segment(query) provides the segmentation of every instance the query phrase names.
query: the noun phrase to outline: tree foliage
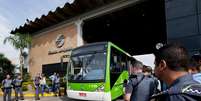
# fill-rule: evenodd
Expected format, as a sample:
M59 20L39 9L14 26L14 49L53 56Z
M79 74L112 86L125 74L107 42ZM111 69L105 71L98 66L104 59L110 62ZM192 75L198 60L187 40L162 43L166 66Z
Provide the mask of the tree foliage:
M0 66L1 70L0 75L0 81L2 81L5 77L6 74L10 74L13 75L14 70L15 66L12 64L10 60L6 58L3 54L0 53Z
M23 51L25 48L29 48L29 47L31 44L32 39L30 35L29 34L25 34L17 33L16 34L9 36L4 39L4 44L8 42L16 49L20 51L19 57L20 63L20 71L22 76L23 74L23 68L22 70L24 61L23 55Z
M29 47L31 43L32 40L30 35L28 34L23 34L17 33L11 36L6 37L4 40L4 44L8 42L16 49L18 50L22 49L22 50Z

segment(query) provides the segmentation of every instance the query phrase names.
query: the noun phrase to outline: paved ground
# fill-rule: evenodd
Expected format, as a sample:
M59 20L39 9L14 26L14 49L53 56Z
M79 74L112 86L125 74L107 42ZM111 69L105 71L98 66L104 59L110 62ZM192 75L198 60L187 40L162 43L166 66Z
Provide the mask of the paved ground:
M45 92L44 97L40 97L40 100L36 100L39 101L77 101L75 100L70 99L65 96L59 97L54 97L54 94L52 93L46 93ZM23 93L23 94L25 98L26 99L22 101L36 101L35 100L34 95L35 97L34 91L31 87L28 91L24 92ZM3 101L3 94L1 90L0 91L0 101ZM12 92L12 98L13 100L11 101L14 101L14 97L15 95L13 90ZM118 101L124 101L121 99L117 99L119 100L115 100ZM19 100L21 101L23 100ZM80 99L79 101L81 101Z
M39 101L75 101L77 100L73 100L66 97L40 97L40 100L36 100ZM21 101L37 101L32 97L25 97L25 100L18 100ZM0 101L3 101L3 97L1 95L0 97ZM124 101L121 99L117 99L119 100L115 100L118 101ZM14 97L11 98L14 99ZM12 101L14 101L13 99ZM80 101L81 101L81 100L80 99Z
M71 100L66 97L40 97L40 100L36 100L38 101L74 101L76 100ZM25 100L22 101L35 101L35 99L32 97L25 97ZM3 97L1 95L0 97L0 101L3 101ZM14 99L14 97L11 98ZM23 100L19 100L21 101ZM13 100L12 99L12 101L13 101Z

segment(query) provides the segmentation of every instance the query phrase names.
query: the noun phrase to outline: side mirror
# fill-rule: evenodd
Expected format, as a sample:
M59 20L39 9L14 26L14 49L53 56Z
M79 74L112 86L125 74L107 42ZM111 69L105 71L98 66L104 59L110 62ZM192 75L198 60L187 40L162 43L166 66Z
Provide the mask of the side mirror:
M123 82L124 87L127 85L128 81L126 78Z
M126 78L124 81L124 84L127 84L128 80Z

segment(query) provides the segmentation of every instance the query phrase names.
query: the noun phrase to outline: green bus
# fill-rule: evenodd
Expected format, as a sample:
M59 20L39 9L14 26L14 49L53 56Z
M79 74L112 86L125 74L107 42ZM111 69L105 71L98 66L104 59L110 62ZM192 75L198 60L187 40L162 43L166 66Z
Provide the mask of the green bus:
M68 97L73 99L88 100L100 100L109 101L114 100L120 97L124 94L124 91L123 82L128 79L129 75L129 68L131 64L131 62L135 60L135 59L126 52L120 48L116 45L110 42L96 42L98 43L93 43L84 45L80 47L76 48L72 50L69 63L67 69L68 80L67 81L67 95Z

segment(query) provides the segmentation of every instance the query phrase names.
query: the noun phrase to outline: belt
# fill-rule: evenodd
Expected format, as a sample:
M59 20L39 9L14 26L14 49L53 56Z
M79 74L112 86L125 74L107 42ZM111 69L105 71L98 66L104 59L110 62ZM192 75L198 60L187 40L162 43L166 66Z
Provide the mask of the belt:
M2 89L12 89L12 87L5 87Z
M17 87L23 87L21 86L15 86L15 87L19 88Z

